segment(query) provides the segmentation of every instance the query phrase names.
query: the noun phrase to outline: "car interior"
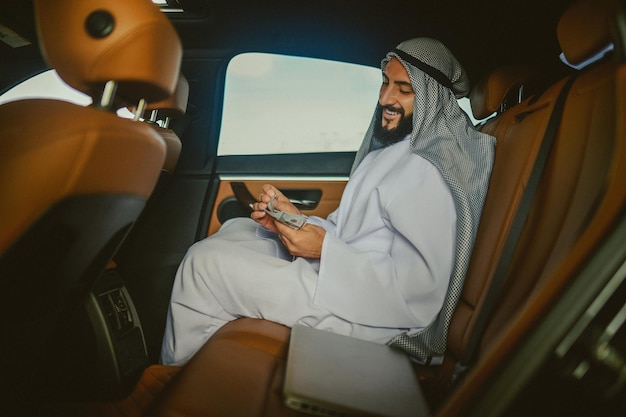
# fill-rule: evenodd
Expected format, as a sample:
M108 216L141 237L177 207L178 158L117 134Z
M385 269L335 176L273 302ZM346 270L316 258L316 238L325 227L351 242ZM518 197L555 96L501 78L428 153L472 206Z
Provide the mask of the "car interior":
M626 408L626 16L625 0L485 0L311 1L286 0L221 2L206 0L30 0L0 4L0 279L3 285L2 320L0 414L7 416L139 417L351 415L321 409L298 411L286 406L283 392L291 328L267 319L242 317L226 324L183 366L162 365L159 359L171 291L178 266L190 245L215 233L227 219L250 216L249 196L258 196L267 182L276 186L306 215L325 217L337 207L350 173L357 148L271 148L270 139L284 130L295 144L307 144L310 125L282 126L292 113L306 112L277 93L282 109L259 113L273 116L271 127L233 135L240 151L226 151L226 132L247 123L244 110L260 105L250 95L259 82L253 73L237 101L233 97L235 60L254 54L321 60L367 68L380 80L380 60L401 41L426 35L443 41L463 65L472 83L467 110L477 129L497 138L495 162L464 286L448 328L446 351L440 364L411 363L429 416L617 416ZM85 95L88 105L37 95L2 101L2 94L52 69L67 87ZM318 96L322 108L336 101L342 110L312 113L311 124L331 124L330 112L343 124L349 116L342 94ZM292 91L309 76L297 69ZM330 74L317 72L314 81L330 85ZM243 69L262 71L263 56ZM323 140L337 143L340 133L330 133ZM377 89L365 109L374 109ZM226 118L235 112L235 123L227 126Z

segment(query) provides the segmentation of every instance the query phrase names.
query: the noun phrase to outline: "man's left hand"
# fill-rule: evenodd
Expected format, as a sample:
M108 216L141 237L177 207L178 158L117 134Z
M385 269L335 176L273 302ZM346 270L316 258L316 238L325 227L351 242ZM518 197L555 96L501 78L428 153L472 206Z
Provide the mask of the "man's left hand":
M301 229L297 230L278 222L274 222L280 239L288 251L295 256L313 259L319 259L321 256L323 241L326 233L325 229L319 226L311 224L305 224Z

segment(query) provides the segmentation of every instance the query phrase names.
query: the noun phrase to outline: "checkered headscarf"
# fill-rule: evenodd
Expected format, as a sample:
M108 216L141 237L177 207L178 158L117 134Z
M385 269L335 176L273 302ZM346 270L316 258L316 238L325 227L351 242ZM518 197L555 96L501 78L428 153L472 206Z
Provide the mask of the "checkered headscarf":
M383 59L381 66L385 67L392 57L397 58L407 70L415 96L413 108L413 129L410 139L411 150L437 167L451 191L457 214L455 264L443 306L436 318L426 327L412 334L403 333L393 338L388 344L403 349L419 361L426 361L430 358L440 356L445 352L449 323L460 296L479 222L493 164L496 138L476 131L468 117L458 105L456 99L468 95L470 88L468 79L463 68L447 48L437 40L426 38L416 38L401 43ZM353 170L372 148L375 118L374 116L356 157Z

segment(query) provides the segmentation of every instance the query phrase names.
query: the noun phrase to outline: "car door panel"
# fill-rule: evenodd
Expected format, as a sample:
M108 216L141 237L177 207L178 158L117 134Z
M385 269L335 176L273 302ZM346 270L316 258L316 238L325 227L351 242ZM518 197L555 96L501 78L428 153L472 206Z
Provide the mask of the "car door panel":
M301 204L302 213L309 216L325 217L338 206L348 177L283 177L277 176L271 177L220 176L219 184L213 207L211 212L207 236L213 235L225 221L233 217L248 217L250 210L237 199L231 185L233 183L243 183L252 196L256 199L262 192L264 184L272 184L280 190L289 198L301 203L313 202L309 205Z

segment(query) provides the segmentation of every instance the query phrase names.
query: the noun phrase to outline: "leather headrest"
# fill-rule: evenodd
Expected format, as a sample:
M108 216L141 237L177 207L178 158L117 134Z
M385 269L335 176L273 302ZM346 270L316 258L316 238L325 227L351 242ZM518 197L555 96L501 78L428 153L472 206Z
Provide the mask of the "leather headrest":
M518 87L533 74L530 69L518 66L505 66L494 70L487 76L474 85L470 93L470 101L472 112L477 120L483 119L500 110L502 103L514 87Z
M146 111L158 110L159 116L168 117L176 117L185 114L187 106L189 93L189 85L187 80L183 74L181 73L179 77L175 91L171 96L158 102L150 103L146 106Z
M557 29L557 35L561 49L569 63L577 65L592 57L611 43L612 39L613 18L617 12L617 2L613 0L583 0L574 4L561 16Z
M142 98L148 101L158 101L169 97L176 87L182 54L182 48L178 35L166 16L149 0L126 0L122 1L102 0L35 0L35 11L42 52L48 64L57 70L58 74L68 85L89 95L96 100L100 98L105 82L116 81L118 85L115 97L120 106L135 103Z

